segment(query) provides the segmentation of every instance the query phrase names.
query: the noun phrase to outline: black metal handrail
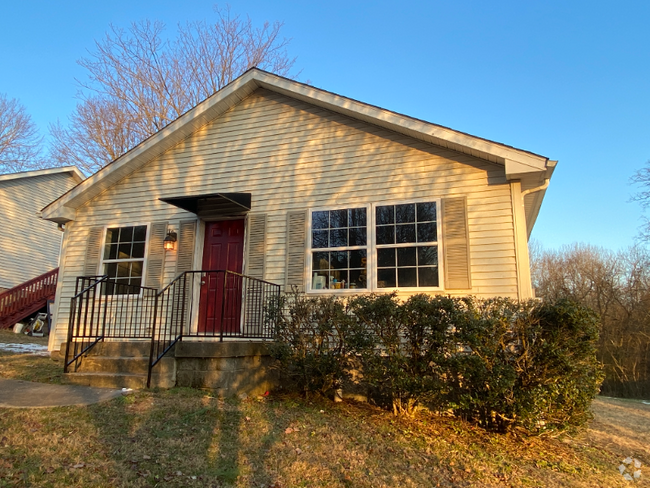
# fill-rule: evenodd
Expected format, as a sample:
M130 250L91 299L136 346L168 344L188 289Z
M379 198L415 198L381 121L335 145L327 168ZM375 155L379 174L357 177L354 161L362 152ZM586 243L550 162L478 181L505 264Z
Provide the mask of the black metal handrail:
M67 374L72 364L78 370L81 358L97 344L107 339L145 339L151 341L147 386L150 386L152 369L183 337L217 338L221 341L229 337L269 339L273 337L274 327L273 319L268 312L270 303L278 299L280 295L280 285L275 284L226 270L190 271L181 274L161 290L135 285L128 285L104 276L78 277L71 303L64 370Z
M79 366L81 357L97 344L107 338L150 339L151 335L150 328L155 310L157 290L143 286L126 284L111 279L105 276L94 276L78 277L75 286L75 294L72 298L71 302L64 368L66 374L71 366L75 364L75 371Z
M280 285L247 276L228 270L210 270L208 271L188 271L181 274L158 294L158 299L153 328L148 383L150 387L152 369L172 347L184 337L207 338L217 338L221 341L228 337L266 339L273 339L274 325L272 317L268 312L270 303L280 297ZM193 330L187 326L192 323L197 324Z

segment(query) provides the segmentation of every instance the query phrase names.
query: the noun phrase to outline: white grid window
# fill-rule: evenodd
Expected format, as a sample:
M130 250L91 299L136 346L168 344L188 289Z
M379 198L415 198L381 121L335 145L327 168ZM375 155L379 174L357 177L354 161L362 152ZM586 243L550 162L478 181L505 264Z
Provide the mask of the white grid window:
M315 290L322 289L367 289L367 208L349 208L344 209L317 211L311 213L311 245L312 277L311 288Z
M310 284L308 288L312 291L352 289L369 290L414 289L434 289L440 287L438 201L377 204L355 208L314 210L310 212Z
M435 202L418 203L376 206L375 212L377 263L377 288L439 287L437 232L437 211Z
M117 294L138 294L142 280L144 263L147 228L146 224L138 226L114 227L107 228L103 254L103 273L111 280L118 284ZM113 289L107 289L107 294L113 294ZM132 285L130 286L118 286L120 285Z

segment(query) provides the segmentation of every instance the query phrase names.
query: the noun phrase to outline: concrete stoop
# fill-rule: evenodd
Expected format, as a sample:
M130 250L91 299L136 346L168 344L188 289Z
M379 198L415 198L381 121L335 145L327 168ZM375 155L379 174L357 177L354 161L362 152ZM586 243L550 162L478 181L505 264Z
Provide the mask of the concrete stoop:
M181 341L153 368L151 387L169 388L179 386L213 390L220 396L259 395L271 390L278 384L277 378L271 366L272 362L264 344L256 342L186 342ZM77 370L66 374L64 379L66 383L101 387L142 389L146 387L150 343L142 341L134 342L106 342L96 345L82 360Z
M77 369L64 375L64 383L109 388L122 388L141 389L146 388L147 382L150 342L105 342L97 344L81 360ZM152 370L151 387L171 388L176 384L176 363L173 357L165 356Z

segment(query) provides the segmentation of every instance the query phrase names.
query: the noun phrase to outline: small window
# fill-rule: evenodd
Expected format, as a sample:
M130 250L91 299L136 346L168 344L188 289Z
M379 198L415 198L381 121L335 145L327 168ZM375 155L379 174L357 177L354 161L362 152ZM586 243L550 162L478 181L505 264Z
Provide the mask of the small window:
M312 275L311 290L328 289L367 289L367 208L351 208L347 209L316 211L311 213L311 247Z
M437 232L437 211L435 202L375 206L375 222L377 257L377 288L439 287Z
M145 224L141 226L113 227L107 229L103 255L103 274L108 276L110 280L117 283L114 288L113 284L105 288L105 294L139 294L143 273L147 227Z

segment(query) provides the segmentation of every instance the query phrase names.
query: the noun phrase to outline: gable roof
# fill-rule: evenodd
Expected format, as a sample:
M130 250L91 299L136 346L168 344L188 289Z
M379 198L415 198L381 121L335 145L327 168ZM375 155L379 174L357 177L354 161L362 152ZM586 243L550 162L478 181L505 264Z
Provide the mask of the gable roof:
M47 206L42 211L42 218L60 223L75 220L76 209L80 206L175 145L231 108L259 88L263 88L378 126L433 144L447 148L505 166L507 179L520 179L532 176L541 183L544 178L550 178L555 163L543 156L407 116L348 98L255 68L251 68L241 76L117 159Z

